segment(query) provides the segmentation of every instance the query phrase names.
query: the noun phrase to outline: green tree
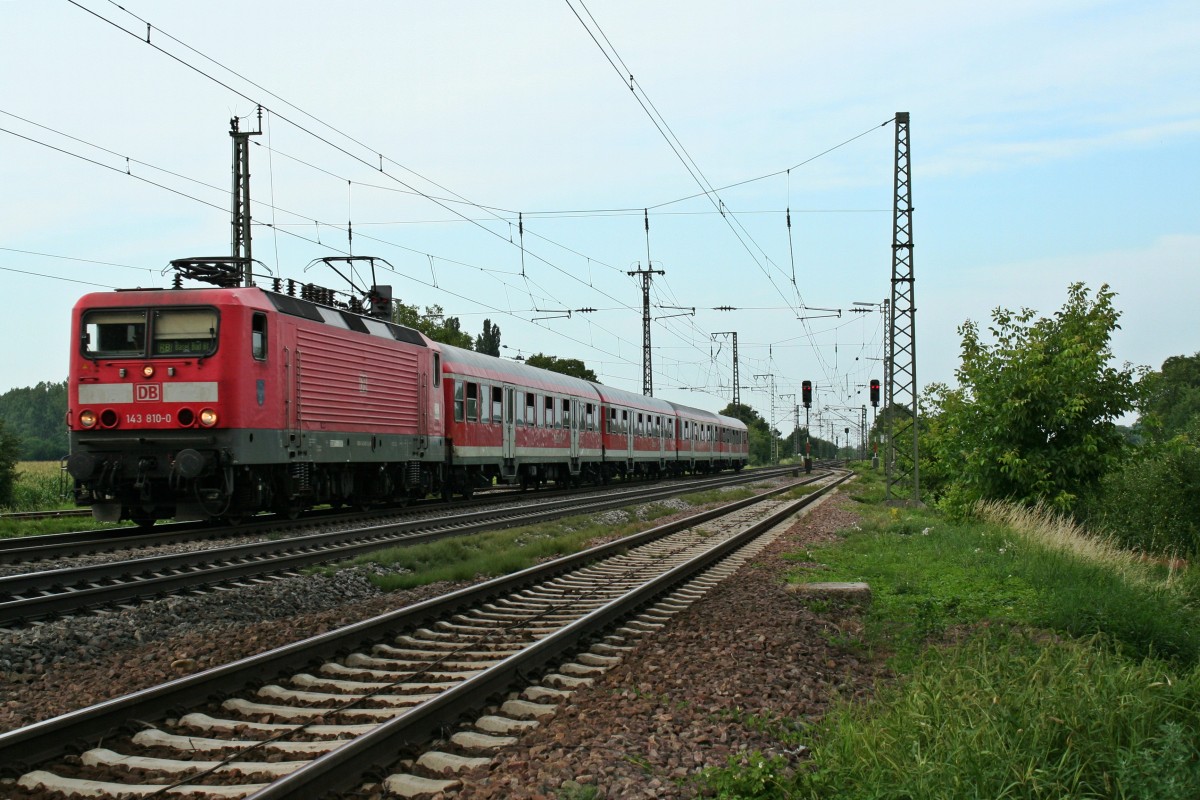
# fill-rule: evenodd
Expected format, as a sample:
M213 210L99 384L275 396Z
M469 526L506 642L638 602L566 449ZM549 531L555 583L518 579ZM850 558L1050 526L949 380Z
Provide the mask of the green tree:
M420 313L417 307L397 301L393 303L392 322L418 330L432 340L468 350L472 349L473 340L471 336L462 330L461 323L457 317L447 317L440 305L426 306L424 315Z
M483 322L483 329L481 334L477 335L474 341L474 349L478 352L487 354L492 356L499 357L501 348L501 334L498 325L492 323L490 319L485 318Z
M42 382L32 387L13 388L0 396L0 418L5 422L11 435L15 436L20 442L20 459L38 461L58 459L65 455L69 447L66 427L64 420L67 407L67 383L63 382Z
M532 366L598 383L598 379L593 370L587 367L581 359L563 359L553 356L538 353L527 358L525 364Z
M11 506L13 498L13 492L17 476L16 466L18 461L19 455L20 442L17 436L7 430L2 420L0 420L0 506Z
M1200 352L1192 356L1173 356L1165 360L1160 371L1148 373L1143 384L1143 396L1140 408L1142 427L1158 440L1168 440L1189 428L1192 422L1200 417Z
M1120 314L1113 306L1114 293L1104 284L1092 298L1083 283L1073 283L1064 307L1051 317L1036 318L1029 308L1016 313L998 308L992 313L991 344L984 341L976 324L970 320L960 326L962 362L956 372L959 388L934 385L927 392L922 448L931 464L922 466L922 475L934 478L928 488L941 495L951 507L964 508L979 499L1005 499L1027 504L1042 502L1065 513L1117 463L1126 444L1114 420L1134 407L1139 393L1131 367L1111 368L1110 340Z

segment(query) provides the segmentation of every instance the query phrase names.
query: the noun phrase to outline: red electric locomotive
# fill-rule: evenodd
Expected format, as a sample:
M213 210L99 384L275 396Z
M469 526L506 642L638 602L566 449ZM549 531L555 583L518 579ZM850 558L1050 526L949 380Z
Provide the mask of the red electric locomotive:
M67 468L76 481L76 503L91 506L97 520L235 519L267 509L291 515L318 503L366 505L438 493L470 495L474 488L494 483L601 482L612 477L702 471L745 466L748 450L746 427L740 421L431 341L417 331L380 319L280 293L252 287L122 291L84 295L73 314L68 423L72 447Z
M410 329L254 287L124 291L86 295L75 305L69 386L70 472L75 479L77 503L92 506L96 519L152 523L156 518L234 518L267 508L291 514L316 502L343 503L368 502L430 491L434 476L423 464L444 460L438 354L421 334Z

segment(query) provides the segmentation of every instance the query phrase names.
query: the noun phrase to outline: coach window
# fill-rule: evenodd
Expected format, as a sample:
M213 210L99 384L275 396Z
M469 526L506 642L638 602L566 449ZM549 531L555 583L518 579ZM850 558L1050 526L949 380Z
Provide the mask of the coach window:
M502 387L497 386L492 388L492 413L491 415L493 424L502 422L503 392Z
M477 421L478 417L478 410L479 384L473 383L466 384L466 419L471 422Z
M467 422L473 422L479 419L479 384L467 384Z
M259 313L255 313L252 317L252 355L255 360L265 360L267 356L267 319L265 314Z
M587 402L586 407L586 431L595 431L595 408L593 404Z
M532 393L526 393L525 398L525 421L528 426L533 427L536 421L535 414L536 395Z
M464 390L462 381L454 381L454 420L457 422L462 422L464 418Z

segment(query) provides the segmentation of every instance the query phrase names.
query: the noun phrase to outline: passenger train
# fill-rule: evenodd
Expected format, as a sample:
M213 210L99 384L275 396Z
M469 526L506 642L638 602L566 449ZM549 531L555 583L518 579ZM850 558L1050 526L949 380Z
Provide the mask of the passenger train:
M235 519L266 510L292 515L318 504L363 506L440 494L470 496L475 489L495 484L604 483L619 477L669 475L744 468L748 454L747 426L737 419L438 343L417 331L383 319L265 289L204 287L93 293L80 298L73 311L68 420L71 448L67 469L75 481L75 499L101 521L128 519L147 526L159 519Z

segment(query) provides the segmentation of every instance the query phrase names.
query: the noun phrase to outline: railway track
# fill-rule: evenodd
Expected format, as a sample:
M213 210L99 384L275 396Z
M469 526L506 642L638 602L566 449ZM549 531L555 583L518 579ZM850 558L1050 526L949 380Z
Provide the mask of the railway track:
M452 790L489 762L489 754L551 715L573 689L614 665L639 637L652 634L767 543L762 535L819 494L788 502L775 499L791 486L334 631L21 729L0 735L0 763L9 797L33 798L47 791L103 797L177 796L203 791L211 796L269 798L313 797L368 785L368 792L397 796Z
M0 513L0 521L30 521L42 519L83 517L91 515L90 509L80 508L69 509L9 512Z
M405 507L381 508L352 512L324 509L303 515L300 519L290 520L267 514L251 518L236 526L204 522L162 523L147 529L132 527L100 529L4 538L0 540L0 564L35 564L42 561L114 552L124 549L145 549L198 541L213 541L234 536L275 535L312 529L317 526L419 517L437 510L483 508L498 503L523 498L536 503L547 497L573 496L597 491L594 487L589 489L549 490L522 493L507 489L477 493L472 500L459 500L449 503L439 500L422 501ZM758 479L786 473L789 469L761 469L739 473L744 477ZM86 508L53 512L18 512L22 514L48 516L60 515L85 516L90 513ZM708 479L681 480L678 485L701 488ZM645 484L627 484L635 487Z
M335 530L143 558L0 577L0 627L12 627L47 618L76 613L86 609L139 602L202 586L215 586L252 578L293 575L301 568L350 558L387 547L414 544L501 527L540 522L576 513L588 513L668 497L698 488L690 483L637 487L585 497L543 501L514 508L489 508L439 517L386 523L363 528ZM706 488L760 480L764 474L733 474L699 484Z

